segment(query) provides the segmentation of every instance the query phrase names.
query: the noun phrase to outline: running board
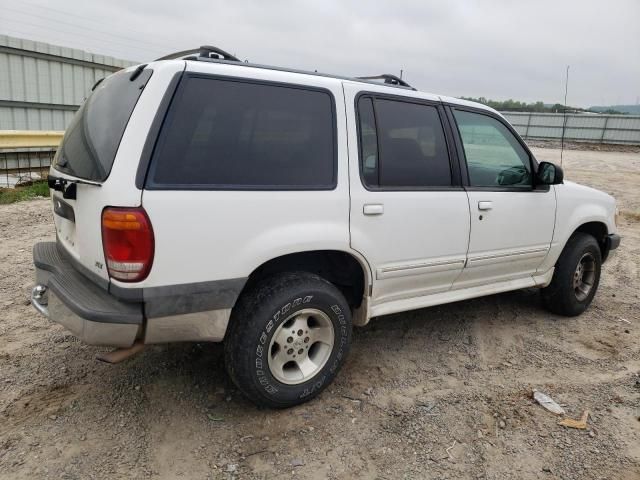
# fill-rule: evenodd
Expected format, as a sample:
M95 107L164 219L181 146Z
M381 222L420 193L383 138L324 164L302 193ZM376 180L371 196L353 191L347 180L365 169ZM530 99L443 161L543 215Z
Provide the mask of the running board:
M519 279L503 281L490 284L461 289L447 291L433 294L394 300L370 307L370 317L374 317L439 305L449 303L510 291L526 288L543 287L547 286L551 281L555 268L551 268L545 273L533 276L527 276Z

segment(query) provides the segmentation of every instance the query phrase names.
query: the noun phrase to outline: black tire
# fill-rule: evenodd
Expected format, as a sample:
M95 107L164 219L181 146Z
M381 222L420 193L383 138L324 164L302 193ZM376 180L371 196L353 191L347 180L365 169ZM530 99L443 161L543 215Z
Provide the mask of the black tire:
M226 368L232 380L242 393L256 405L274 408L285 408L305 402L315 397L332 382L344 362L351 344L352 324L350 309L343 295L335 286L319 276L304 272L293 272L275 275L260 282L239 298L232 312L224 346ZM329 332L329 339L333 335L333 347L324 347L324 366L304 383L286 384L276 378L271 370L269 355L273 358L271 342L275 334L285 330L284 323L301 317L293 317L293 313L314 310L324 313L325 332Z
M589 234L577 232L570 238L558 260L550 285L542 290L543 305L550 311L557 314L567 316L577 316L584 312L590 304L597 290L600 278L602 261L600 248L595 238ZM591 284L588 293L578 290L574 284L574 277L579 263L586 258L594 270L588 270Z

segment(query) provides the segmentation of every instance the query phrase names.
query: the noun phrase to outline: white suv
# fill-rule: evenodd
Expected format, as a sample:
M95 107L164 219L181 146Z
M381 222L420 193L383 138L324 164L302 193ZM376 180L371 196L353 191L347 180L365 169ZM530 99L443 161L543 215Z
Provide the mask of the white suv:
M373 317L522 288L540 287L545 305L556 314L578 315L588 307L598 287L602 263L617 245L615 200L600 191L564 181L560 167L538 161L502 115L483 105L417 91L395 76L345 78L244 63L212 46L197 51L122 70L98 83L69 126L50 173L57 242L37 244L33 254L38 278L31 297L34 307L90 344L121 347L103 358L118 362L149 344L182 341L224 341L228 373L241 391L257 404L283 408L311 399L333 380L348 353L353 325L364 325Z

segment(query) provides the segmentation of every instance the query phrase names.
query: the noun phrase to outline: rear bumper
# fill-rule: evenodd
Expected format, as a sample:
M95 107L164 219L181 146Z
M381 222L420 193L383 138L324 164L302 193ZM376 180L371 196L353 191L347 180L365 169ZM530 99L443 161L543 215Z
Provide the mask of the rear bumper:
M91 345L104 345L122 347L130 347L142 333L143 317L143 303L129 303L121 302L99 286L93 283L74 268L54 241L35 244L33 255L36 272L36 285L32 291L31 302L36 309L52 321L61 324L84 342Z

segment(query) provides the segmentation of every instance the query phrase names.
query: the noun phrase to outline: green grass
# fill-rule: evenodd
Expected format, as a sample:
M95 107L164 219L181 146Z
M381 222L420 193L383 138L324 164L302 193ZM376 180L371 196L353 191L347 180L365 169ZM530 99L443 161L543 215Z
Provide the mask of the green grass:
M30 184L13 188L0 188L0 204L8 204L32 199L38 197L49 197L49 188L46 180L44 181L37 181Z

